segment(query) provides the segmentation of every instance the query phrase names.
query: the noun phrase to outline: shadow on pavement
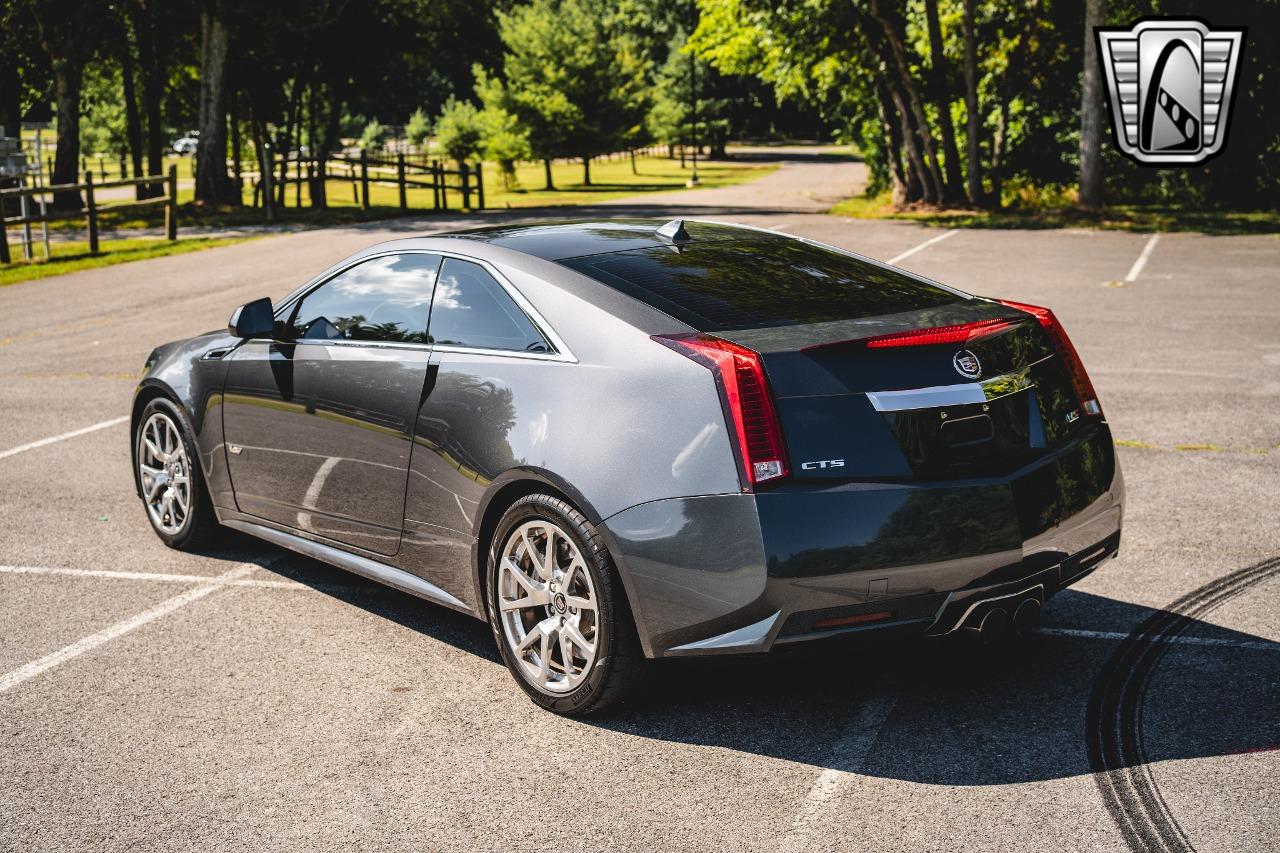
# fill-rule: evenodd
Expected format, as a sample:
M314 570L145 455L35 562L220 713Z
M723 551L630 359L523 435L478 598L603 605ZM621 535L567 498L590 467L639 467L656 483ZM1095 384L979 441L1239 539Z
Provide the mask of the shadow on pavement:
M1091 774L1086 747L1086 709L1100 669L1124 633L1160 611L1068 589L1046 607L1047 632L991 649L956 638L876 637L870 634L782 647L770 655L659 661L653 668L642 701L614 714L585 721L603 729L665 741L717 747L906 781L948 785L1003 785ZM1274 749L1280 742L1280 681L1276 677L1280 643L1196 621L1179 641L1172 644L1152 679L1151 700L1142 706L1147 761L1186 759ZM501 666L488 626L477 620L293 555L283 561L273 548L260 562L274 572ZM864 766L841 767L835 745L863 703L888 694L897 698ZM1081 637L1051 633L1056 629L1111 632L1111 637Z

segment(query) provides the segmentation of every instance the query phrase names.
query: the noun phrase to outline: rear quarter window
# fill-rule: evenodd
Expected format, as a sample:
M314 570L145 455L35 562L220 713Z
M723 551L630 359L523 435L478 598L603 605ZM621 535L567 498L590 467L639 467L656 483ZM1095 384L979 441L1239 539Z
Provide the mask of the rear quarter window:
M679 249L664 246L568 259L560 263L634 297L698 329L709 332L761 328L854 319L941 306L964 299L955 292L862 259L792 239L764 236L729 241L687 244Z

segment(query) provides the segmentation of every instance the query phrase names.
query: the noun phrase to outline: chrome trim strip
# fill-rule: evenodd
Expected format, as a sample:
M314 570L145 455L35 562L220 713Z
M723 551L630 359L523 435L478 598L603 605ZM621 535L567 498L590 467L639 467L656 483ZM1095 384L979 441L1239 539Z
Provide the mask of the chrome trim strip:
M988 401L981 382L892 391L866 392L866 395L876 410L882 412L894 412L951 405L982 403Z
M482 348L441 344L433 346L435 351L451 353L516 358L520 359L572 363L577 363L577 359L564 353L552 352L543 353L508 350L498 350Z
M668 649L667 654L678 654L684 652L695 652L713 650L736 651L746 651L762 648L782 612L778 611L763 620L726 633Z
M276 529L238 520L225 520L224 525L296 552L413 595L469 613L473 612L466 604L449 593L425 580L400 569L339 549Z

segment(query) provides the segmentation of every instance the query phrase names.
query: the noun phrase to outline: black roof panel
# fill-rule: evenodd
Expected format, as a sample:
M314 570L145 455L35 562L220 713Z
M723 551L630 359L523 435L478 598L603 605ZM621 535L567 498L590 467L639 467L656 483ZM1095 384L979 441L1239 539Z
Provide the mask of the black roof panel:
M669 221L661 219L620 219L591 221L540 223L485 228L451 233L443 236L483 241L547 260L558 261L576 257L647 248L669 246L669 242L657 236L657 229ZM684 226L691 238L690 243L733 239L747 231L733 226L687 221Z

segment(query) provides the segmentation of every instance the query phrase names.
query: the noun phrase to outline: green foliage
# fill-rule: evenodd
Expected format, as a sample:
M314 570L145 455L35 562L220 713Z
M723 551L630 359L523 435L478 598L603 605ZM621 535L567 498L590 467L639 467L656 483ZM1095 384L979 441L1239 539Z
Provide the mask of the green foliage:
M502 69L505 86L497 106L514 117L527 138L533 157L546 158L572 156L585 157L620 149L640 135L647 106L647 82L649 63L636 39L622 29L607 25L609 5L605 0L536 0L498 15L499 32L504 48Z
M445 104L441 113L436 122L436 142L447 156L460 164L475 158L483 143L484 131L479 110L468 101L462 101L451 97Z
M507 109L507 93L502 81L490 76L482 68L478 67L473 71L477 80L476 91L484 106L480 113L479 118L483 139L483 156L487 159L498 163L501 171L504 188L510 190L516 186L516 162L533 156L528 130L521 125L517 117Z
M366 124L361 134L360 141L360 147L369 150L375 150L379 149L384 145L386 138L386 129L374 118Z
M80 121L81 150L84 155L105 154L124 155L128 150L125 110L120 94L121 84L119 68L113 64L93 63L86 71L82 86L82 113Z
M414 111L405 127L406 139L417 148L422 148L430 135L432 127L429 119L425 111L420 107Z

